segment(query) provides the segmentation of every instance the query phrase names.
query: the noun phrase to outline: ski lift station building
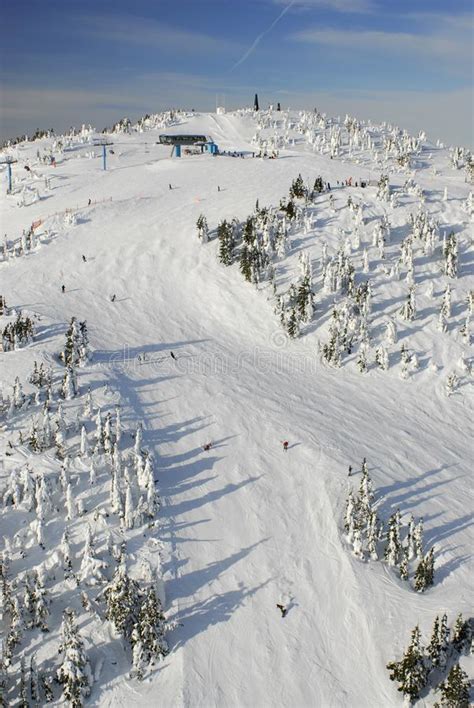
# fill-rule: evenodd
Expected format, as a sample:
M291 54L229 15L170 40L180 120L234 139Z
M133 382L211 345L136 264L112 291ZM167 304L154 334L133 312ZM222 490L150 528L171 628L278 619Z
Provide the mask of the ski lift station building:
M177 157L181 157L181 150L182 146L192 146L199 147L202 153L206 151L212 154L216 154L219 152L217 144L208 136L195 134L161 134L159 137L159 144L168 145L172 146L172 153Z

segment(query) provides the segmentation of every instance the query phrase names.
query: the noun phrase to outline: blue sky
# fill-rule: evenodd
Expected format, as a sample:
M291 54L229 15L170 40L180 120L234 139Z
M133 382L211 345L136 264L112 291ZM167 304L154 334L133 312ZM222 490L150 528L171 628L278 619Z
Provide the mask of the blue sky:
M295 108L317 108L330 114L348 113L376 120L388 120L414 131L425 128L431 136L453 143L472 145L473 104L472 97L473 59L472 2L458 0L294 0L84 0L1 0L2 38L0 53L1 116L0 133L4 137L46 126L60 129L87 121L101 128L124 115L134 117L173 106L212 110L218 93L229 109L251 103L256 90L262 105L277 101Z

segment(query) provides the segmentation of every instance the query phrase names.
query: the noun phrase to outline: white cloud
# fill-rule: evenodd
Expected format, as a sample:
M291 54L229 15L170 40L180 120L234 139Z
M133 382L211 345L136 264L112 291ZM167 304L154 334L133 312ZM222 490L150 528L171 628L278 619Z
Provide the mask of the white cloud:
M295 5L305 8L319 8L332 10L336 12L346 13L350 14L367 13L374 11L376 8L375 3L371 0L295 0ZM286 4L284 0L272 0L276 4Z
M390 32L375 30L339 30L327 28L314 28L295 33L290 37L297 41L334 47L340 50L360 50L368 52L374 51L395 53L402 56L407 53L442 56L447 59L456 60L462 57L467 57L472 50L470 43L457 36L426 35L402 32Z
M242 51L243 47L238 43L198 32L193 32L170 26L157 20L131 15L122 15L113 14L106 16L95 15L80 17L82 29L87 35L99 38L103 40L118 42L124 44L154 47L159 50L165 49L187 54L204 55L227 54Z

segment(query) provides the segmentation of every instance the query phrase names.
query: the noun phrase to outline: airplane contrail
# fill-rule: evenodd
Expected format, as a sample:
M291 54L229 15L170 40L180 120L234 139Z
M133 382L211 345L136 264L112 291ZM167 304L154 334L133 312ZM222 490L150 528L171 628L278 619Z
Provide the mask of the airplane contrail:
M292 0L282 11L266 30L265 30L260 34L257 37L249 48L235 64L231 67L230 71L232 71L244 62L252 53L256 48L264 36L274 28L274 27L281 19L291 8L297 0Z

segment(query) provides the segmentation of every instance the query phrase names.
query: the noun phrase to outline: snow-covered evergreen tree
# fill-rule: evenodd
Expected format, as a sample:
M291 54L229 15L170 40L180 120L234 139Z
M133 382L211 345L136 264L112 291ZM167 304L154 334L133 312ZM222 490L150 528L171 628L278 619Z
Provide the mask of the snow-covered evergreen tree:
M36 660L36 655L32 653L30 660L29 682L30 684L30 694L33 705L39 704L40 700L40 695L38 674Z
M81 457L87 457L88 455L88 445L87 432L85 426L81 426L81 432L80 451Z
M227 266L232 265L234 258L234 248L235 246L232 226L225 220L218 225L217 232L217 236L219 243L219 259L221 263Z
M416 312L415 289L413 285L409 287L409 291L406 302L400 310L400 313L403 319L407 321L413 321L416 316Z
M446 395L450 396L455 392L459 385L459 378L456 372L451 372L446 379L445 384Z
M397 512L391 516L388 523L387 542L384 553L384 558L391 567L399 564L402 550L400 539L400 530L399 513L397 509Z
M447 276L451 278L457 278L458 270L458 249L457 240L453 231L448 236L444 238L443 246L444 266L444 271Z
M198 237L202 243L207 243L209 239L209 231L207 221L205 216L201 214L198 218L196 225L198 233Z
M454 650L460 654L464 654L470 652L473 635L472 628L469 621L465 621L461 613L457 617L452 629L452 645Z
M467 708L471 705L470 696L471 681L470 681L467 673L456 663L451 669L445 681L440 684L437 689L441 694L439 703L435 703L435 708Z
M421 642L420 631L417 625L412 632L410 644L403 657L400 661L394 661L387 664L387 668L390 672L390 679L399 683L398 690L410 701L415 701L419 696L420 692L425 686L427 682L427 672Z
M420 560L416 569L414 580L414 587L417 592L424 592L429 586L433 584L433 581L430 582L430 569L427 565L427 559L424 558Z
M166 619L162 610L161 603L153 587L149 587L141 603L137 621L132 630L131 636L133 663L136 677L142 680L147 666L164 657L168 652L168 646L165 637L167 629Z
M419 560L423 559L423 543L424 529L423 518L420 518L413 531L413 541L415 554L417 559Z
M432 667L438 667L439 663L440 649L441 649L440 640L440 623L439 616L436 616L434 622L430 641L426 649L426 651L429 661L429 665Z
M66 491L66 519L69 521L76 517L76 505L73 496L71 484L67 482Z
M104 581L105 577L104 571L107 566L106 562L99 559L96 554L94 541L91 528L87 526L86 538L84 548L82 554L82 559L79 573L79 577L81 581L88 585L95 585Z
M60 548L63 563L63 567L66 578L71 574L72 570L72 558L73 558L70 545L70 541L69 532L67 528L65 528L62 536Z
M66 609L63 614L63 620L61 630L61 639L60 652L63 656L61 665L57 671L57 680L62 685L63 695L73 708L81 708L84 704L84 700L89 695L92 682L92 674L83 641L80 636L76 624L76 612L71 609Z
M295 308L292 308L288 319L287 326L287 332L290 338L294 338L298 337L299 333L299 322L297 317Z
M439 649L436 667L442 671L445 671L448 661L451 649L450 640L450 633L446 613L444 613L439 624L438 643Z
M124 560L118 565L111 583L104 593L106 604L106 618L112 622L116 630L126 638L130 639L133 628L138 620L139 609L140 605L140 593L138 585L128 574Z
M135 454L138 455L140 454L142 445L142 425L138 424L135 435L135 439L134 450Z

